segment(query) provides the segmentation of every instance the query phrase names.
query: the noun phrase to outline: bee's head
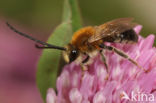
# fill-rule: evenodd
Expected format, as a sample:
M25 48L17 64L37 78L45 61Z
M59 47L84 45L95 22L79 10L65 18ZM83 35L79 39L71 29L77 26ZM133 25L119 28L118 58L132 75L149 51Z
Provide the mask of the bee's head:
M67 50L63 51L63 55L65 60L67 63L71 63L72 61L76 60L79 55L79 50L72 45L73 44L69 44L65 47L66 49Z

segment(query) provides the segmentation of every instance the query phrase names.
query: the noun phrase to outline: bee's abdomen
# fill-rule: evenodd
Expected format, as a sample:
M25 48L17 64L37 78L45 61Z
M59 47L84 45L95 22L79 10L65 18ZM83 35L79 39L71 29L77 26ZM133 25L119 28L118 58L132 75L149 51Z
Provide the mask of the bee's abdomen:
M115 36L117 36L114 42L127 43L134 43L138 41L138 37L136 33L133 29L128 29L130 30L127 30L117 35Z
M123 38L121 39L124 39L136 42L138 41L138 37L136 33L133 29L129 29L131 30L128 30L122 33L123 34Z

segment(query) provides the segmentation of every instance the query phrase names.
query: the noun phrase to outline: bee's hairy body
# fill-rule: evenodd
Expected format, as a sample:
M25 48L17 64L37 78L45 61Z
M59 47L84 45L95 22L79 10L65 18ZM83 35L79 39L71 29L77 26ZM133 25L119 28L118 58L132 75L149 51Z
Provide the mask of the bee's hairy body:
M84 54L90 56L95 51L99 51L103 48L100 48L100 45L104 44L104 42L109 42L116 43L114 42L121 43L136 43L138 41L138 37L136 33L135 32L132 27L123 25L119 26L122 28L116 28L122 30L114 30L114 32L113 34L113 30L105 30L108 28L110 29L111 28L106 26L109 26L105 24L102 25L98 26L91 26L85 27L79 30L73 34L71 41L66 47L67 48L67 52L66 50L64 54L63 52L66 61L69 62L74 61L79 55ZM72 50L75 50L77 53L75 57L74 56L70 56ZM107 32L108 31L108 33L104 33ZM110 35L109 33L110 31ZM102 34L103 32L103 36ZM73 59L74 57L75 59Z
M130 30L124 31L124 32L117 35L113 35L109 36L106 37L91 43L89 42L88 41L88 40L90 37L95 35L96 32L97 34L97 27L93 27L89 26L90 27L85 27L81 29L74 33L74 34L70 43L70 44L74 46L79 50L82 52L91 52L98 49L99 51L100 47L99 49L99 44L101 44L105 42L112 42L127 43L133 43L137 42L138 38L136 34L133 29L128 29ZM126 35L127 37L127 38L120 36L122 35Z

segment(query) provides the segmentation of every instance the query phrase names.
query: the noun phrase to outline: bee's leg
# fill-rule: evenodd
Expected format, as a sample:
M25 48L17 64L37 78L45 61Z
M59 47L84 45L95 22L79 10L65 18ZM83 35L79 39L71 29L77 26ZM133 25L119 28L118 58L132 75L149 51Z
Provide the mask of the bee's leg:
M88 61L90 57L88 54L87 56L82 62L83 64L87 62L88 62Z
M85 66L86 61L87 63L90 57L88 57L90 56L85 53L83 54L87 56L80 64L82 71L82 78L84 75L85 71L89 70L88 69L86 65Z
M100 50L100 54L104 63L104 64L106 68L107 74L108 72L108 66L106 62L106 59L103 53L102 54L102 50Z
M85 72L86 71L89 69L82 63L80 63L81 68L82 70L82 72L81 77L82 75L81 81L84 76Z
M81 68L83 72L87 71L88 70L86 66L82 63L80 63Z
M128 56L127 54L120 50L112 46L107 46L103 44L99 46L99 47L110 50L111 51L113 51L119 55L127 59L132 63L143 70L145 72L147 72L147 70L146 70L135 61Z
M81 67L83 71L84 71L88 70L86 66L83 64L87 63L90 57L90 56L85 53L84 55L88 56L81 62Z

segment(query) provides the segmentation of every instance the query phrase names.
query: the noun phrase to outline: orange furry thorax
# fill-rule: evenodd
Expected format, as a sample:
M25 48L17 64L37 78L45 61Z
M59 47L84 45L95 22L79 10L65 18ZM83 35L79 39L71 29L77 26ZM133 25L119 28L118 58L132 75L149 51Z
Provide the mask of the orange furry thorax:
M82 52L87 52L91 51L96 48L96 44L98 43L90 43L92 44L88 43L88 38L95 34L96 31L94 27L90 26L87 27L83 28L74 33L71 41L71 44L77 48Z

